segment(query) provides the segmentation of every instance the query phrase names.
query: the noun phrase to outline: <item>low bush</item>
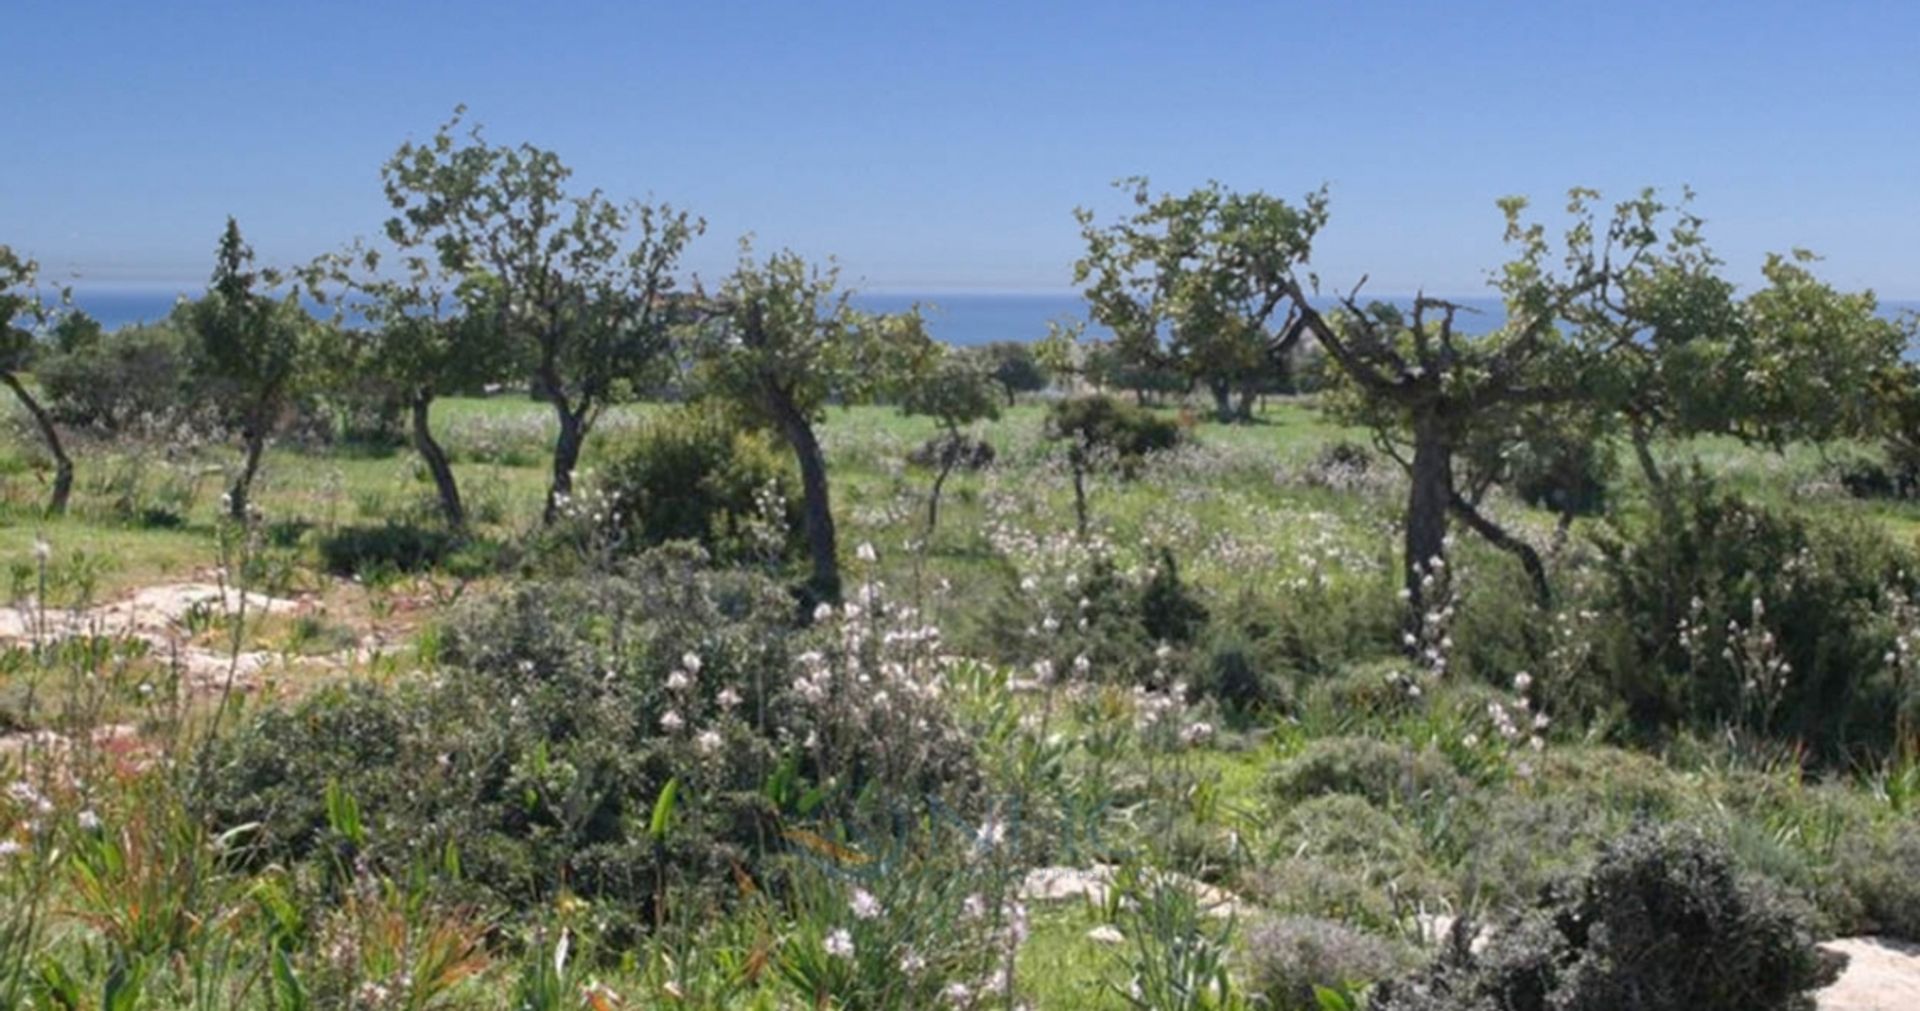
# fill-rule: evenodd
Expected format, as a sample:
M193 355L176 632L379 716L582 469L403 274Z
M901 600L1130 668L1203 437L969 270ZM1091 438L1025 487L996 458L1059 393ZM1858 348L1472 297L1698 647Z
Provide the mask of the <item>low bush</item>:
M1245 958L1251 991L1262 996L1273 1011L1321 1011L1315 988L1354 992L1404 970L1404 952L1388 941L1338 922L1312 917L1285 917L1257 924L1245 934Z
M1803 914L1759 883L1740 877L1727 853L1690 829L1640 829L1608 846L1586 874L1542 896L1533 907L1495 925L1481 950L1473 950L1463 929L1431 967L1411 977L1382 984L1368 1006L1384 1011L1613 1011L1794 1011L1812 1008L1811 992L1835 980L1843 959L1819 952Z
M1920 942L1920 825L1908 818L1880 829L1849 834L1838 845L1832 870L1831 896L1823 896L1823 906L1840 906L1850 913L1837 927L1849 933L1886 935Z
M828 823L830 836L938 803L957 813L973 811L977 781L972 746L938 702L936 639L876 598L865 609L824 614L809 630L794 626L792 599L774 580L745 571L709 569L695 549L643 553L615 574L523 583L496 597L468 603L437 637L437 671L429 682L318 693L288 710L264 710L217 746L210 816L217 828L258 824L253 859L310 864L330 858L323 797L331 787L358 800L372 838L355 858L382 872L403 871L412 855L458 844L466 884L488 908L502 915L539 907L564 891L596 904L599 920L618 936L654 921L668 882L692 903L726 896L736 873L769 874L783 818ZM671 805L670 833L658 819L662 804Z
M1360 797L1378 806L1413 805L1450 798L1463 791L1465 783L1442 755L1434 751L1417 752L1405 745L1364 737L1316 738L1302 752L1281 763L1272 776L1272 789L1279 799L1292 803L1322 796L1342 794Z
M1046 431L1049 438L1070 443L1092 461L1109 459L1125 473L1132 473L1148 454L1172 449L1180 442L1181 432L1176 422L1108 396L1098 395L1057 401L1050 410L1046 422Z
M716 559L727 561L784 558L797 551L801 502L788 459L764 435L746 428L715 404L698 404L666 409L646 420L612 450L602 486L610 498L614 523L632 550L680 539L698 543Z
M63 351L49 353L34 368L45 395L49 411L60 424L118 435L173 424L190 412L197 400L189 362L190 342L184 331L170 322L125 326Z
M339 576L369 576L378 573L413 573L433 568L443 562L459 543L451 532L405 523L389 522L378 525L341 527L318 538L317 549L326 571Z
M1600 599L1589 605L1604 618L1597 650L1598 678L1575 678L1551 685L1565 711L1618 709L1625 725L1654 734L1684 728L1712 734L1732 725L1764 737L1805 746L1818 758L1833 761L1888 753L1902 707L1913 705L1914 685L1904 685L1889 661L1896 639L1885 617L1888 595L1911 599L1920 564L1869 520L1818 516L1750 502L1697 478L1673 486L1674 517L1653 515L1624 520L1599 541L1603 555Z

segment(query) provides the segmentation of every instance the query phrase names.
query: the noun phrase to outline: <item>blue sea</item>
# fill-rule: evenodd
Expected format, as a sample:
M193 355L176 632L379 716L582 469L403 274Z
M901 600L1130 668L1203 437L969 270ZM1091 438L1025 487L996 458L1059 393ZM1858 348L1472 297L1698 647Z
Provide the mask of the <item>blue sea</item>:
M920 294L896 293L855 295L854 305L871 312L899 312L919 305L932 336L952 345L973 346L1001 340L1029 342L1045 337L1050 322L1065 325L1087 321L1087 303L1074 293L1007 293L953 292ZM136 285L75 287L73 302L110 329L165 317L179 296L199 292L186 286L152 284ZM1464 333L1484 333L1505 322L1500 300L1483 296L1457 299L1464 309L1455 323ZM1882 313L1889 316L1908 311L1920 311L1920 301L1907 300L1882 302ZM1086 334L1091 337L1107 337L1105 329L1089 323Z
M962 293L925 294L899 293L855 295L855 306L871 312L898 312L920 305L931 336L953 345L972 346L1000 340L1035 341L1047 335L1049 322L1068 324L1086 319L1086 305L1078 295L1067 293ZM197 296L200 290L182 285L147 284L139 285L74 287L73 303L111 329L134 323L158 321L170 312L176 299L183 295ZM1103 329L1089 326L1090 336L1105 336Z

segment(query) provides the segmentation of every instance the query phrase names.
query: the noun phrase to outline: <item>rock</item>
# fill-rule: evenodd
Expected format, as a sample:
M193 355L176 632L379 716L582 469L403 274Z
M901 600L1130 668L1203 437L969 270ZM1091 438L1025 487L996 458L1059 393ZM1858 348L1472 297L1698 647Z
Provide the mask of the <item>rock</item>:
M1125 938L1122 933L1110 925L1100 925L1089 930L1086 935L1088 939L1102 944L1113 945L1118 945L1125 942Z
M1021 897L1030 901L1057 901L1079 899L1098 905L1105 905L1116 870L1110 865L1095 865L1088 868L1054 866L1030 870L1022 882ZM1240 899L1228 892L1184 875L1164 871L1162 880L1191 892L1207 914L1219 918L1244 918L1248 909Z
M1920 945L1888 938L1856 937L1835 940L1822 945L1822 949L1848 955L1848 964L1837 981L1817 994L1817 1007L1823 1011L1913 1011L1920 1008Z

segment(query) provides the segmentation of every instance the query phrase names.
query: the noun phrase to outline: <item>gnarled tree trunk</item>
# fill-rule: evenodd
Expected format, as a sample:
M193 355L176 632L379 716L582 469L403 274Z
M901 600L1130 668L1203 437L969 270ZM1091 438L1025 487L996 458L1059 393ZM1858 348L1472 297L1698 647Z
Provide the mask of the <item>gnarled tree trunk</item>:
M817 601L836 601L840 599L840 579L837 555L837 536L831 509L830 493L825 457L809 420L789 399L776 395L772 404L775 419L784 437L794 451L801 473L804 508L804 525L812 566L809 589Z
M1452 474L1452 449L1440 417L1430 409L1416 413L1414 420L1414 452L1410 468L1410 490L1404 544L1404 577L1413 623L1418 623L1428 604L1422 579L1430 572L1433 560L1444 558L1448 513L1454 496Z
M928 512L927 533L930 538L937 526L938 512L943 485L956 465L962 448L960 434L956 431L950 431L942 445L939 453L938 470L930 492Z
M73 482L74 470L72 462L66 453L57 429L50 416L31 394L13 371L0 372L0 382L4 382L14 393L33 418L55 463L55 474L48 512L53 515L63 515L68 507Z
M411 399L412 438L415 448L426 464L435 484L443 515L450 529L463 532L466 525L466 513L448 457L433 435L430 426L430 408L433 397L430 391L419 390Z
M231 519L240 522L247 521L251 489L263 455L266 432L266 425L250 420L243 429L244 458L242 468L228 490L228 512Z
M550 484L543 513L543 523L550 525L557 520L564 503L572 496L574 475L587 433L589 403L576 404L569 401L556 370L544 365L537 375L540 394L554 407L559 424L551 464Z
M1519 560L1533 587L1537 603L1545 610L1552 607L1552 594L1544 563L1536 549L1530 544L1497 524L1478 510L1474 504L1456 492L1451 496L1450 507L1470 528L1495 546L1513 555Z
M1216 420L1223 424L1233 422L1236 417L1231 385L1227 380L1215 378L1206 382L1214 400Z

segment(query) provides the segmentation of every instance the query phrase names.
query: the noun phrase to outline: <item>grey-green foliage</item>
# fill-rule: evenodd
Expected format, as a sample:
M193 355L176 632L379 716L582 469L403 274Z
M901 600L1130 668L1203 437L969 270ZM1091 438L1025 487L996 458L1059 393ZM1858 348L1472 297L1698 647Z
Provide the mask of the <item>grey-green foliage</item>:
M1322 1011L1316 997L1316 988L1357 990L1398 973L1405 968L1406 953L1393 943L1338 921L1302 916L1289 916L1258 923L1246 931L1245 956L1251 990L1263 996L1274 1011Z
M1586 874L1547 894L1534 906L1494 925L1481 950L1472 950L1462 929L1428 970L1382 985L1369 1005L1379 1011L1661 1011L1797 1011L1813 1007L1812 992L1836 979L1842 959L1819 952L1804 914L1761 883L1742 877L1727 853L1688 828L1638 829L1609 846Z
M1391 743L1368 737L1333 737L1313 740L1301 753L1286 760L1274 772L1272 786L1278 798L1294 803L1322 795L1345 794L1357 796L1381 806L1443 802L1463 790L1465 783L1442 755L1435 751L1417 751L1402 743Z
M466 307L492 318L519 374L533 379L535 393L554 407L558 423L545 519L553 521L573 490L573 475L584 440L603 410L661 372L669 360L670 326L686 302L674 292L679 256L705 223L666 204L617 203L596 190L581 193L568 187L572 172L557 153L530 145L494 145L476 127L461 130L463 107L427 141L404 143L382 169L386 195L394 214L386 223L386 237L410 256L431 257L437 270L461 282Z
M193 360L198 387L242 440L245 458L228 491L228 510L235 519L247 516L250 492L267 439L272 436L293 396L315 324L300 305L295 292L274 293L282 278L276 271L255 269L253 249L245 243L236 221L229 217L218 248L214 273L207 294L184 310L184 321L193 338Z

